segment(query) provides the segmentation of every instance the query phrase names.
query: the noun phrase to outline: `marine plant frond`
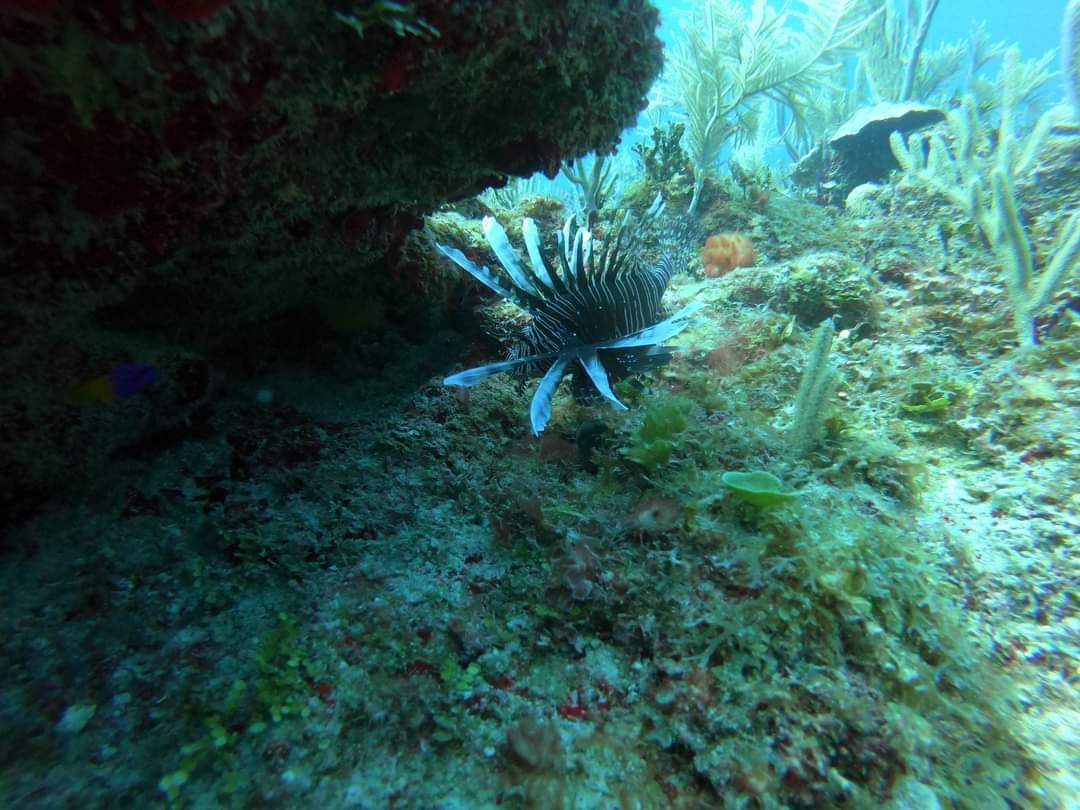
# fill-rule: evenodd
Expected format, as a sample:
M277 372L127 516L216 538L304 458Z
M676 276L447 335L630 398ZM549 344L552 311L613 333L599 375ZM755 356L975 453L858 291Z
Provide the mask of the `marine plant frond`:
M594 153L585 157L563 162L561 170L564 177L578 189L577 205L580 212L586 220L593 212L599 212L613 196L619 179L618 172L614 170L615 162L610 156Z
M1039 57L1028 59L1012 58L1012 70L1006 76L1004 70L999 74L997 85L997 93L1003 104L1010 102L1015 105L1020 106L1032 104L1044 87L1055 75L1051 67L1057 56L1056 51L1051 50Z
M722 148L730 138L752 132L758 103L766 99L790 109L793 126L803 132L815 96L838 91L840 82L832 79L842 66L842 59L857 46L860 36L883 11L867 0L808 0L805 11L792 11L787 3L776 8L764 0L755 0L748 11L727 0L707 0L701 8L683 20L683 35L674 48L669 71L670 92L685 111L686 124L685 145L695 172L695 187L690 210L695 211L705 178L714 170Z
M763 92L797 80L809 85L841 66L837 57L854 46L858 37L882 11L867 13L864 0L807 0L805 12L772 12L773 19L756 30L754 40L755 52L765 49L777 55L762 61L761 65L749 64L754 70L748 75L747 94ZM759 0L754 5L754 15L768 16L771 10ZM777 23L786 22L785 15L798 22L798 31Z

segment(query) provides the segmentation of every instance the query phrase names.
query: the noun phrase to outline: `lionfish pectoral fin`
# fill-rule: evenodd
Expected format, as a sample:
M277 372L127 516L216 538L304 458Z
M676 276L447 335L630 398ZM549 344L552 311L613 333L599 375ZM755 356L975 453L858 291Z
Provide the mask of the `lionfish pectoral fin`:
M577 357L579 361L599 393L611 402L616 409L624 411L628 409L616 396L611 387L607 372L600 360L597 350L591 346L579 350Z
M657 345L677 335L696 321L691 316L703 308L704 304L700 302L691 302L667 318L653 325L628 335L596 345L594 349L628 348Z
M447 386L472 387L491 377L508 370L505 368L496 368L502 364L497 363L491 365L473 368L448 376L443 379L443 384Z
M533 436L539 436L544 429L551 416L553 397L575 354L564 354L558 358L543 376L530 404L530 417Z
M541 362L555 357L559 353L545 353L526 356L504 361L497 362L465 370L444 378L443 384L450 386L472 387L497 374L509 371L519 366Z

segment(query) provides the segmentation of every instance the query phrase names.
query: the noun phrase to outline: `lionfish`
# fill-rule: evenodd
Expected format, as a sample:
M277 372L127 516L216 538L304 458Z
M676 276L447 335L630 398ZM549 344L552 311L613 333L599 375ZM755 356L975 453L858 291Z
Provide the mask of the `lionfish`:
M531 267L521 263L502 226L491 215L482 219L482 231L509 279L477 265L456 248L438 244L436 249L488 288L532 315L530 321L520 330L506 360L462 371L445 378L444 385L471 387L496 374L509 371L523 371L529 376L543 375L529 407L533 435L542 433L551 415L553 396L566 373L571 373L574 398L586 404L606 398L618 410L627 410L612 390L612 382L666 363L672 353L661 345L690 325L701 304L692 302L665 319L660 301L676 268L676 260L667 255L652 269L642 267L639 238L631 233L629 213L608 240L596 240L588 228L579 228L571 241L571 216L557 234L557 267L544 253L534 220L523 218L522 231ZM649 217L659 214L659 201L650 209Z

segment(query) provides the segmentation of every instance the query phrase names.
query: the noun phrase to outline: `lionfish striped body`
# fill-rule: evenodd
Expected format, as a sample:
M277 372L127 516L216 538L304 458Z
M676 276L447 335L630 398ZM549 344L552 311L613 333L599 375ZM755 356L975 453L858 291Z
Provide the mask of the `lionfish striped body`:
M589 230L580 228L571 243L569 219L558 235L558 267L544 255L535 223L526 217L522 229L531 266L522 265L502 228L493 217L485 217L481 226L488 241L509 279L509 284L485 267L479 267L455 248L436 245L443 254L490 289L527 311L532 317L512 347L507 360L454 374L443 381L446 385L472 386L497 373L516 370L543 375L530 407L532 430L538 436L549 420L553 395L565 374L572 373L575 398L586 403L605 398L617 408L626 410L611 388L611 381L666 363L671 354L661 344L686 328L701 305L691 304L664 319L661 299L675 268L673 262L665 258L655 268L643 269L638 256L639 241L628 233L628 216L609 240L597 247Z

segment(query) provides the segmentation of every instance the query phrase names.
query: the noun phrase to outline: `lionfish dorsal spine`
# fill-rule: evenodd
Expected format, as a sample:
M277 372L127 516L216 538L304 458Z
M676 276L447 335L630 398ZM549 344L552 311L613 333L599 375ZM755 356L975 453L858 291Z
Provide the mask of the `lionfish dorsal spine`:
M559 268L557 273L566 286L571 285L572 281L568 259L569 247L567 243L568 237L568 231L565 229L556 233L557 247L557 257Z
M576 232L575 237L569 252L569 260L570 274L569 278L571 286L580 288L583 277L581 266L582 229L580 229Z
M521 298L512 290L502 285L497 277L485 266L478 266L466 256L463 252L456 248L436 243L435 247L455 264L493 292L518 304L523 304Z
M557 283L558 275L552 273L545 260L542 252L539 231L533 219L527 217L522 220L522 232L526 247L533 270L533 274L541 285L552 293L557 293L562 289L562 285Z
M588 283L587 264L591 257L591 233L584 228L578 228L570 253L569 268L570 285L580 290L585 288Z
M505 231L495 218L491 216L485 216L481 224L482 230L491 248L517 288L528 296L538 299L544 297L523 269Z

